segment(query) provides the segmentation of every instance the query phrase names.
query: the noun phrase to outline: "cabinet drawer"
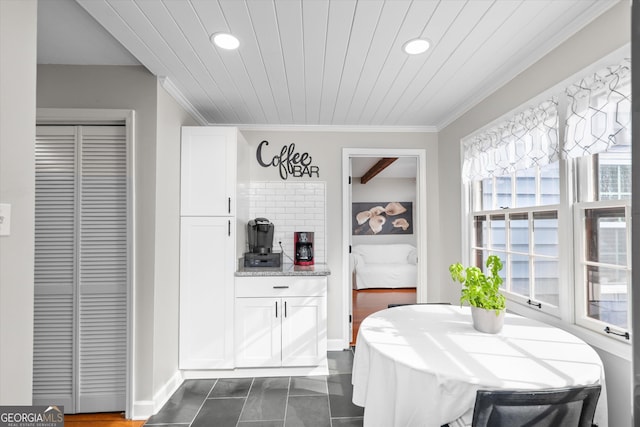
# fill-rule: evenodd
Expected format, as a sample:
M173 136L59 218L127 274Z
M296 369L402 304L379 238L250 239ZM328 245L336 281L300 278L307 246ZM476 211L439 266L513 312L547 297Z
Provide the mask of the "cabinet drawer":
M298 276L271 276L267 277L235 277L235 297L276 297L299 296L326 296L327 279L323 276L302 277Z

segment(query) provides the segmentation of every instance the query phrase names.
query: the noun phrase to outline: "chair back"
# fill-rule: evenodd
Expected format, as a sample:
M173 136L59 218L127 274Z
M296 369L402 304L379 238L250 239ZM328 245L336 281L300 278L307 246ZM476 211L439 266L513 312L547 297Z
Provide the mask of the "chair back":
M591 386L580 386L567 388L540 390L481 390L477 391L473 416L472 427L591 427L601 389L600 384Z

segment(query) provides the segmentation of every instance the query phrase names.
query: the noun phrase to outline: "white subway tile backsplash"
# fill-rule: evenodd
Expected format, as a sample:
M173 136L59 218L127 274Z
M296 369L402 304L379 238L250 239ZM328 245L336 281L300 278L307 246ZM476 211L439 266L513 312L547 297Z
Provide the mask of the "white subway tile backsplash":
M299 208L311 208L315 206L315 202L306 200L307 199L302 199L304 200L298 201L296 203L296 207Z
M286 183L278 181L270 181L268 182L264 182L263 184L265 188L280 189L284 188L286 184Z
M293 237L294 231L301 231L314 232L314 255L316 263L326 263L326 182L282 182L251 182L249 193L249 214L251 218L266 217L274 224L274 250L280 251L279 241L285 253L292 258L294 252Z

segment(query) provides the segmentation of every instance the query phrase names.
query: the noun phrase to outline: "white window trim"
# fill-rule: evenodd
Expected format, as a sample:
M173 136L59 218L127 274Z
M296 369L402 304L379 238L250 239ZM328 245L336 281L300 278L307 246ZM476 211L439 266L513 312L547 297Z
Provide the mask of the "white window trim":
M575 335L589 344L597 348L622 358L628 361L632 361L632 349L630 344L630 340L618 339L612 336L601 333L547 314L511 301L507 301L507 310L519 315L546 323L564 330Z

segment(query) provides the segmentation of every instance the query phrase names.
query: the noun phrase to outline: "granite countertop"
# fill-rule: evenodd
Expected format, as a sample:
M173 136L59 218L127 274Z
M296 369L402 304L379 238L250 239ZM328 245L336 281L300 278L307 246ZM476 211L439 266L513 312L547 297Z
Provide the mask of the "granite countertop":
M243 267L242 259L234 276L243 277L278 276L327 276L331 274L327 264L317 264L309 266L301 266L288 263L284 263L279 267Z

